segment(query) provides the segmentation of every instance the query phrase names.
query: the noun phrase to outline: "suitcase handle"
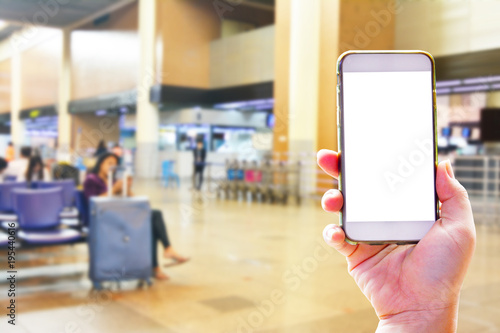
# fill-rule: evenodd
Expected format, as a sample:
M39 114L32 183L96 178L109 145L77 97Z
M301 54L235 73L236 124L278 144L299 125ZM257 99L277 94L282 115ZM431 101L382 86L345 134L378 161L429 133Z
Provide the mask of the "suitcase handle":
M108 197L110 197L114 194L112 193L113 183L113 174L117 169L121 168L125 169L124 170L122 177L122 185L123 183L122 190L122 197L127 197L127 192L128 186L126 186L128 178L129 177L131 173L129 169L130 168L125 168L117 166L117 167L112 168L108 173L108 181L107 179L108 185L107 183L108 191Z

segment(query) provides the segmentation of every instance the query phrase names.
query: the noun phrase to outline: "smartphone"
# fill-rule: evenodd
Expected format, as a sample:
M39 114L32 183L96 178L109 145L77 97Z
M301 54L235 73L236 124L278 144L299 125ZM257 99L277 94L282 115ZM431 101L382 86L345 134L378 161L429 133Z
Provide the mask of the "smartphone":
M344 203L340 216L341 224L350 243L384 244L389 243L416 243L427 233L438 218L438 200L435 188L437 161L436 109L434 60L429 53L422 51L347 51L339 57L337 66L338 84L337 113L340 158L339 189L343 193Z

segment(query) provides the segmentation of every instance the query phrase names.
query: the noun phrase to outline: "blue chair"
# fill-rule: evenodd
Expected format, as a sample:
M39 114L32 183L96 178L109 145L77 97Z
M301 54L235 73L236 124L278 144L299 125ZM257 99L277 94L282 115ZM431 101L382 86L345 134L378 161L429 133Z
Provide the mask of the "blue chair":
M27 187L27 183L25 182L3 182L5 183L0 183L0 211L8 213L11 213L13 210L12 197L12 193L13 189L26 189Z
M174 161L168 160L166 160L162 162L162 180L165 187L168 187L169 183L169 181L174 180L179 188L180 184L180 179L178 175L173 171Z
M79 213L79 217L80 219L81 225L87 227L89 223L89 207L88 202L85 197L83 191L79 190L75 190L75 201L76 207Z
M53 188L49 189L39 189L35 190L29 189L19 189L13 190L12 195L13 206L14 210L18 216L18 236L21 241L33 245L49 245L74 242L82 238L81 233L76 229L58 228L61 226L60 213L64 207L63 192L62 188Z
M64 207L73 207L75 202L75 189L76 187L74 179L63 179L65 180L47 181L40 181L36 182L36 188L41 189L45 189L57 187L61 187L63 190Z

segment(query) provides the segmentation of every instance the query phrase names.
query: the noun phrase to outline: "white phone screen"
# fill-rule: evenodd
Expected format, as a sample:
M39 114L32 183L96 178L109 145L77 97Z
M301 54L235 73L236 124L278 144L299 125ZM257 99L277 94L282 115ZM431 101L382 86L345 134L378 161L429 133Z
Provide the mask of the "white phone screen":
M343 175L346 193L345 210L345 223L358 222L435 221L434 142L432 83L432 71L420 71L366 72L344 72L342 81L343 99L343 133L344 145L342 154L345 170Z

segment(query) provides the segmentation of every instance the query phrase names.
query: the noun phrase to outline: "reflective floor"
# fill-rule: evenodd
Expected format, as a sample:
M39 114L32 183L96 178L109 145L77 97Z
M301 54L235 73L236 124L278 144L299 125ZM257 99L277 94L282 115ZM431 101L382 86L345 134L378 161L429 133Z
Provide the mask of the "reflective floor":
M300 206L286 206L218 200L209 194L194 195L188 190L164 189L154 182L136 184L135 193L150 195L152 207L163 209L172 243L181 253L192 257L191 261L183 265L166 267L164 271L172 277L169 281L155 282L152 287L138 287L136 282L123 283L119 290L116 283L107 284L109 291L91 292L91 284L87 277L87 245L42 248L32 251L23 250L18 253L19 276L18 287L18 317L16 328L9 327L3 314L0 321L0 332L142 332L371 332L375 330L378 320L370 305L347 273L345 260L324 245L321 236L323 226L336 220L336 216L322 212L319 202L307 202ZM464 286L460 305L459 332L500 332L500 228L478 226L478 244L475 256ZM5 309L7 284L2 276L0 300L1 308ZM2 263L6 263L5 252L1 252Z

